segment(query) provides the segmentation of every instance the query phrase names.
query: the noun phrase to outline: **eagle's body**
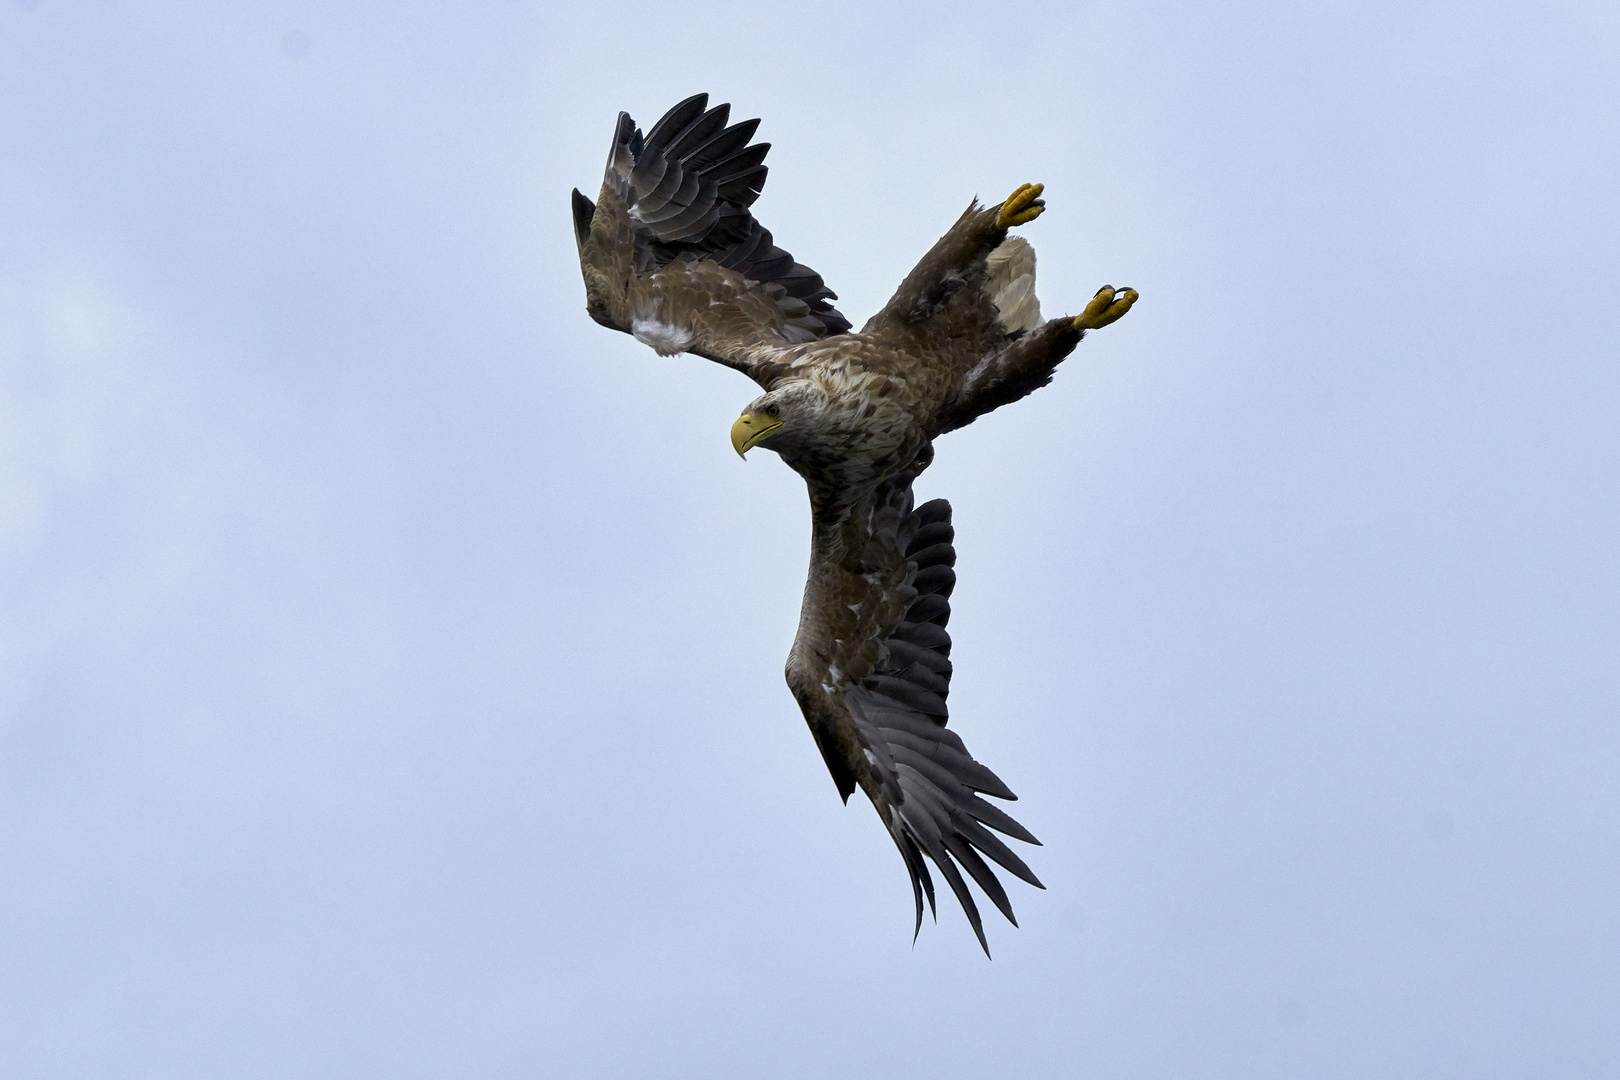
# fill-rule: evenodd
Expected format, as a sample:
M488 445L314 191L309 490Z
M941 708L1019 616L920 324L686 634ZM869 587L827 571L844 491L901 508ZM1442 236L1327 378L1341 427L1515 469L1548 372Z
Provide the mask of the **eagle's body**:
M590 315L602 324L632 334L664 356L690 351L743 371L765 389L732 428L739 454L756 445L775 451L808 482L813 524L811 569L786 676L843 798L859 787L870 797L901 852L912 878L919 926L924 892L934 901L925 855L943 872L984 945L980 916L955 864L960 863L1011 921L1011 905L980 853L1037 887L1029 868L984 826L1031 843L1036 838L976 793L1015 797L945 726L949 677L948 598L955 581L950 506L941 499L914 508L910 483L932 461L933 439L1045 384L1086 331L1123 316L1137 294L1104 287L1080 317L1041 321L1034 293L1034 252L1007 230L1040 214L1039 185L1025 185L998 207L971 206L858 334L829 301L836 299L818 275L781 250L748 210L764 183L767 144L748 146L758 121L727 126L729 106L706 109L707 95L696 95L673 108L646 136L621 112L598 202L574 192L574 218Z

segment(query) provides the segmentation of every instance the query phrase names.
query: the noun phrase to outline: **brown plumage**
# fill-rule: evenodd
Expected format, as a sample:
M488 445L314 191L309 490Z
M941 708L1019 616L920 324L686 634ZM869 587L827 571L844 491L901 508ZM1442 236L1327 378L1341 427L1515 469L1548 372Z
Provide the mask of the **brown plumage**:
M858 787L868 795L903 856L912 883L919 930L924 898L934 907L930 860L955 892L988 956L982 921L960 870L964 869L1015 926L1011 904L985 857L1039 888L1030 869L990 829L1034 845L1036 838L981 795L1010 800L1016 796L946 728L950 673L949 597L955 581L951 507L942 499L914 507L911 482L932 460L934 439L1044 385L1089 329L1112 322L1128 311L1137 293L1104 286L1079 317L1039 321L1032 248L1007 231L1040 215L1040 185L1025 185L997 207L971 206L910 273L885 308L854 334L819 275L779 248L748 210L764 185L766 144L748 145L759 121L728 125L729 105L709 109L702 93L677 104L645 135L621 112L597 203L573 191L573 214L590 316L669 355L689 351L742 371L765 389L732 428L739 454L756 445L775 451L808 482L813 524L811 565L797 635L787 662L787 678L843 799Z

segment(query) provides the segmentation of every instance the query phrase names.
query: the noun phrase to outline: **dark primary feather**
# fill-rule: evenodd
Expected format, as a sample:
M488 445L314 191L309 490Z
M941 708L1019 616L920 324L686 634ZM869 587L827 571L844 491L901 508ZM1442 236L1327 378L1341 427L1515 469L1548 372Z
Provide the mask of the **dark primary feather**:
M707 108L707 94L697 94L675 105L643 136L627 113L620 114L605 180L628 205L636 249L636 270L644 273L682 262L710 260L758 285L784 313L789 344L848 332L851 323L829 302L837 298L815 271L795 261L790 253L776 246L770 233L747 209L758 198L768 171L763 162L770 144L747 145L759 123L757 119L728 126L729 104Z
M577 244L582 248L589 236L591 223L595 213L595 204L576 189L572 193L572 211Z
M972 758L959 736L947 728L950 677L949 596L956 582L951 507L940 499L912 508L911 473L901 473L884 484L840 526L847 538L840 549L825 543L806 596L806 607L788 678L845 797L859 781L884 818L911 877L919 932L925 897L932 910L935 896L927 862L932 861L960 902L982 947L989 952L980 914L960 870L965 870L1009 921L1016 922L1008 896L985 858L1032 885L1043 887L1030 869L990 828L1033 845L1037 838L981 795L1010 800L1017 797L991 770ZM838 637L817 643L816 629L831 622L843 627L840 633L864 630L864 638ZM852 622L841 610L882 612L876 619ZM841 702L824 688L841 682ZM862 657L875 649L875 660L863 665ZM805 666L818 653L825 653L821 663Z

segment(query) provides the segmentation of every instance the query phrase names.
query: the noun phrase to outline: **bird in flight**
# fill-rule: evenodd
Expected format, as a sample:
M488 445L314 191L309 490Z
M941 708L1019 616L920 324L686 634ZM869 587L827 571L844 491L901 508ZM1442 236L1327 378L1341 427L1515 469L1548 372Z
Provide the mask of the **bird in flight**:
M1120 319L1138 298L1134 290L1102 287L1078 315L1042 321L1034 289L1035 257L1029 243L1008 233L1043 213L1042 184L1023 184L998 206L971 205L907 276L887 305L855 333L820 276L785 252L750 211L765 182L768 143L750 144L759 120L729 124L729 107L698 93L674 106L644 135L626 112L619 115L597 202L574 190L571 207L590 316L603 325L630 334L662 355L693 353L745 373L763 389L730 429L738 454L757 447L775 452L807 481L813 526L810 573L785 676L843 800L861 788L892 837L910 875L919 933L925 897L935 911L930 860L957 897L985 953L990 954L977 907L961 873L965 871L1013 925L1017 923L1004 888L985 858L1039 889L1045 886L996 832L1033 845L1039 840L983 795L1010 801L1017 796L947 728L951 641L947 631L956 556L950 504L941 498L914 506L912 482L932 461L934 440L1042 387L1088 331Z

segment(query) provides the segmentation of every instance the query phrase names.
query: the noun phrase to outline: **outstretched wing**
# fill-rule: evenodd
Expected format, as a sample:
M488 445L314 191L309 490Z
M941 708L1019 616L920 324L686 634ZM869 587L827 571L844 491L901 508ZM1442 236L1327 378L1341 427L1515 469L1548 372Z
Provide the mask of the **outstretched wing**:
M788 663L787 677L841 794L846 800L858 785L869 796L900 851L912 882L919 932L925 895L932 910L935 894L925 858L933 862L958 898L987 956L989 952L978 909L958 867L965 869L1000 911L1017 926L1007 895L985 857L1032 885L1043 887L1027 866L991 829L1034 845L1040 841L981 794L1012 801L1016 797L994 773L971 757L960 738L946 727L951 643L947 632L955 559L949 503L939 499L913 509L910 472L886 481L839 525L818 525L799 630Z
M796 261L749 212L765 183L767 143L748 145L759 120L728 125L729 104L707 108L707 94L697 94L676 105L644 136L627 113L620 113L599 199L595 205L576 189L573 194L573 215L590 315L602 324L631 334L663 355L690 351L738 369L768 386L774 356L784 348L849 331L850 323L828 302L837 298L816 272Z

